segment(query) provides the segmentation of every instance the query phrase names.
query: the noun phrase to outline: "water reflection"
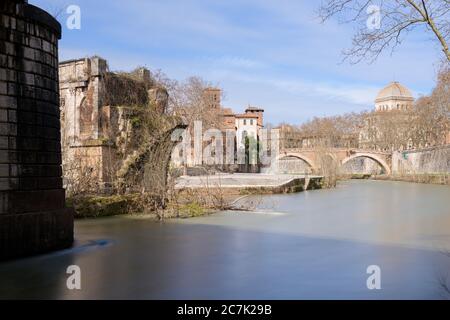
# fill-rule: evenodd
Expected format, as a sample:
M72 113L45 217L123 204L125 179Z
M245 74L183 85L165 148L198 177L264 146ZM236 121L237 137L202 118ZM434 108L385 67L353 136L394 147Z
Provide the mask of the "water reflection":
M443 293L438 281L450 268L450 259L439 251L450 246L450 221L449 202L450 188L402 183L361 181L344 183L334 190L324 190L292 195L265 196L257 213L228 212L208 217L177 221L162 224L140 219L117 218L77 222L76 234L79 243L74 250L0 265L0 298L20 298L95 299L99 298L122 299L367 299L441 299ZM72 292L65 289L66 269L69 264L79 265L82 270L82 290ZM366 286L366 267L376 264L382 268L382 291L369 291Z

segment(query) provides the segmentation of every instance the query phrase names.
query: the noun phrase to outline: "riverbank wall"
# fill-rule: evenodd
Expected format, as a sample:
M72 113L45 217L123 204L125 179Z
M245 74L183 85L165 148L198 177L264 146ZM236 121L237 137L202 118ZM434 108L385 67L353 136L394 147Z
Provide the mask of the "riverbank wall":
M442 146L418 150L411 150L400 152L394 152L392 156L392 174L395 176L404 176L427 175L450 175L450 145Z
M292 193L322 188L323 177L319 176L295 175L250 174L219 174L221 175L192 177L184 176L179 178L175 187L176 190L194 189L197 190L212 190L217 189L222 191L226 190L227 193L242 194L269 194Z
M407 174L401 175L379 176L374 176L369 178L373 180L392 181L398 181L416 183L426 184L445 185L450 185L450 173L448 174L440 173L442 174L433 174L426 173L422 174Z

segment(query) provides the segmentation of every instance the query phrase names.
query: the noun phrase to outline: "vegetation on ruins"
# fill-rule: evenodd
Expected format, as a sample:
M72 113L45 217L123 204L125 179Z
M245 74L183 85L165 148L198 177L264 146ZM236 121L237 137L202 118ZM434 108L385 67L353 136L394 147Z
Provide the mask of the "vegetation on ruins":
M218 110L211 110L205 101L204 90L211 85L198 77L192 77L183 82L171 80L160 71L151 74L144 68L138 68L131 72L108 72L103 75L101 83L104 94L102 101L103 108L107 115L101 121L103 145L109 149L105 175L110 177L109 194L102 196L98 194L102 187L93 172L101 172L100 168L96 169L96 163L91 163L86 167L80 159L66 163L64 167L66 188L71 199L70 204L77 212L77 217L86 217L94 215L107 216L127 212L135 213L140 212L156 214L159 219L204 214L213 210L229 208L229 199L221 192L209 190L200 194L183 193L175 189L175 179L177 172L171 172L170 163L172 150L179 141L173 141L172 136L181 136L181 131L193 127L194 121L201 121L205 130L222 125ZM152 100L147 93L155 88L166 94L166 101Z
M108 72L104 77L104 82L105 90L108 94L104 98L104 105L109 106L137 106L142 107L149 104L147 91L153 83L150 80L146 81L133 76L136 71L132 73L116 73Z
M91 194L97 194L101 188L98 184L98 178L92 174L97 164L93 163L88 167L80 165L81 161L71 161L64 166L66 185L69 194L74 200L74 207L80 209L80 216L85 215L82 207L88 207L93 202L99 205L106 203L104 207L119 207L124 210L123 204L133 202L133 211L143 201L154 209L165 207L167 187L167 176L170 160L170 155L175 142L170 140L173 131L184 127L182 121L179 117L164 113L157 105L161 101L153 101L149 99L148 90L157 86L156 82L150 76L142 73L145 69L139 68L130 73L119 73L107 72L103 77L102 82L104 95L102 99L104 111L109 111L108 117L101 118L102 136L105 141L104 146L110 149L110 156L102 174L110 177L109 185L110 193L118 195L106 201L92 201ZM125 195L130 193L141 194L140 198L129 198ZM99 209L92 212L103 211ZM83 172L84 169L91 172Z

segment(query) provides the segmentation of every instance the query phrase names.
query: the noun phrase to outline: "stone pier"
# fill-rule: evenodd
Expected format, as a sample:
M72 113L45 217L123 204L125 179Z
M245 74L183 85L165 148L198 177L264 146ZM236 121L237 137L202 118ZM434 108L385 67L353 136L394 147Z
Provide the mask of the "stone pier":
M1 0L0 5L0 261L69 247L73 242L73 212L65 207L65 192L62 186L59 97L58 88L58 41L61 36L61 25L47 13L23 0Z

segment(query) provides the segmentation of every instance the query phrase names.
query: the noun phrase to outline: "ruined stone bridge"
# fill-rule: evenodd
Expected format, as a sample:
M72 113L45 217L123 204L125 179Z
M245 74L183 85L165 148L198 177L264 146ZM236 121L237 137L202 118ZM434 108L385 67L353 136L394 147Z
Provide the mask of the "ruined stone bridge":
M323 163L328 159L336 163L341 167L353 160L359 158L367 158L371 159L380 165L383 169L385 174L391 175L392 169L392 153L382 152L371 150L367 150L348 148L335 148L323 150L312 149L283 149L277 159L277 164L281 161L290 158L296 158L304 161L311 169L313 173L318 173L322 167Z

